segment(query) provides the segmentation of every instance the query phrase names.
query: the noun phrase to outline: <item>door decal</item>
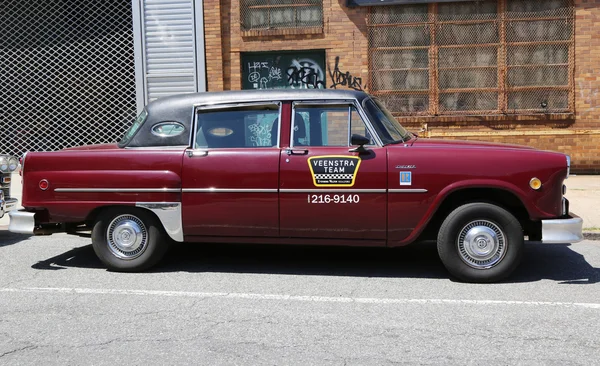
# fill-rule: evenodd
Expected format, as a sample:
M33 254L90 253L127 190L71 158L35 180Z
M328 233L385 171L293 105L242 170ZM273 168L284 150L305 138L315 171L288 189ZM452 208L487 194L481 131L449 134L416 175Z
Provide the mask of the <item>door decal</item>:
M358 172L361 161L359 157L339 155L327 155L323 156L315 156L308 159L308 163L312 176L314 185L318 187L353 187Z
M402 171L404 172L400 172L400 185L411 185L412 183L412 172L410 171Z

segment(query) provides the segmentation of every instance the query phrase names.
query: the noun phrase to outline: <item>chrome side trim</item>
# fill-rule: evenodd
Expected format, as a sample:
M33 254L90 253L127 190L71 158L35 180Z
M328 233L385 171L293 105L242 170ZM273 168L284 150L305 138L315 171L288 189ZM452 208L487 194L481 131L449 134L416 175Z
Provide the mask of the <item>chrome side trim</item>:
M80 193L180 193L182 189L176 188L55 188L54 191L57 192Z
M10 232L22 234L33 234L35 226L35 221L34 217L35 213L29 212L22 210L17 211L13 211L9 213L10 221L8 229Z
M425 193L429 191L426 189L389 189L388 192L391 193Z
M277 193L279 189L259 189L261 188L256 189L252 188L246 189L240 189L232 188L234 189L226 188L185 188L181 190L184 193Z
M556 219L542 220L542 243L575 243L583 240L582 225L583 227L583 220L575 214L570 213L571 218L565 219Z
M168 235L174 240L179 242L183 242L182 210L180 202L137 202L136 207L144 208L149 210L156 214Z
M386 189L280 189L279 191L282 193L386 193Z

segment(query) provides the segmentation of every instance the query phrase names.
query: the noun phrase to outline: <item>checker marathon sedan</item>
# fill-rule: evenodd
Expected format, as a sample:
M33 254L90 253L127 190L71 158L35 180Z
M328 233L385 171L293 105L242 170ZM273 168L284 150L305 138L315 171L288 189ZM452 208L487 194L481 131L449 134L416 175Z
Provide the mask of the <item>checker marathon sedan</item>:
M147 105L118 143L76 147L54 152L28 152L22 159L23 189L23 210L10 212L10 230L17 233L48 234L61 231L76 234L90 230L94 251L110 271L144 271L159 262L171 242L210 243L256 243L396 247L436 239L439 256L451 275L466 282L493 282L506 278L517 267L522 256L526 238L547 243L572 243L582 240L582 220L570 212L563 182L569 175L570 158L563 154L514 145L421 138L403 128L379 100L363 92L332 90L264 90L191 94L162 98Z

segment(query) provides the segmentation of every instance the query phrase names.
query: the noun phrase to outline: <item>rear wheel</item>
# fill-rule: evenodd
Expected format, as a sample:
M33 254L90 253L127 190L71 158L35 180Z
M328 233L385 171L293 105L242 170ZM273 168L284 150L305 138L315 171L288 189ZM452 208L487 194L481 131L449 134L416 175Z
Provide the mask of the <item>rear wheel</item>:
M96 254L109 270L120 271L141 271L149 268L157 263L164 255L168 248L168 240L160 223L152 214L143 210L134 208L112 208L101 213L92 230L92 245Z
M524 237L523 231L519 222L511 213L497 206L485 203L470 203L457 208L445 219L440 228L437 241L438 253L444 265L452 275L462 280L470 282L491 282L498 281L510 275L518 265L522 256Z

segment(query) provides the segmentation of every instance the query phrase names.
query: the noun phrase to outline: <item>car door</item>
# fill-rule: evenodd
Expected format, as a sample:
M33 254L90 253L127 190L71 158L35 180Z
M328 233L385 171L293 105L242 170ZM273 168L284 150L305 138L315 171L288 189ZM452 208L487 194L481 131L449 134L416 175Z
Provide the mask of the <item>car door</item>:
M355 239L386 240L386 214L387 164L386 149L372 141L364 153L353 151L349 143L350 135L354 133L368 137L374 135L361 110L353 101L339 101L325 102L293 102L290 147L282 150L280 161L280 232L282 237L339 239Z
M197 109L195 116L195 130L192 147L184 154L182 168L182 217L185 237L190 241L196 236L276 237L279 233L278 199L279 158L278 135L280 120L280 104L276 102L212 106Z

